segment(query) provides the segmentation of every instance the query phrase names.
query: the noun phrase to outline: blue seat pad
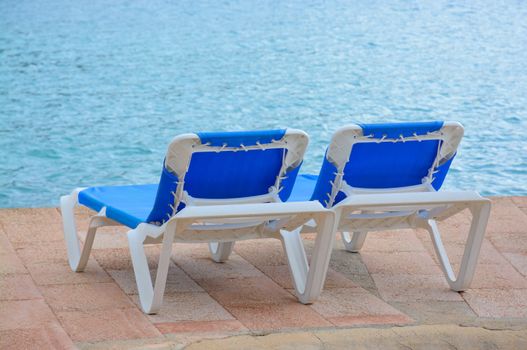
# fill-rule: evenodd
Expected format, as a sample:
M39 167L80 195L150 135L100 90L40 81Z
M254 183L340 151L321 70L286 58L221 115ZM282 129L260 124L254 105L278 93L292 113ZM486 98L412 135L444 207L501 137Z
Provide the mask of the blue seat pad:
M301 174L297 176L297 177L295 182L290 196L287 201L290 202L306 201L310 201L314 191L318 179L318 175L306 174Z
M106 206L106 216L122 224L131 228L135 228L141 223L147 222L147 219L152 209L158 188L158 184L147 184L143 185L107 186L91 187L79 192L79 203L95 211L99 211ZM287 201L303 201L310 200L317 181L318 175L312 175L304 174L298 176L296 180L290 197Z
M156 196L158 184L146 184L144 185L110 186L90 187L80 192L78 198L79 203L96 211L100 211L104 207L106 207L106 216L122 224L131 228L135 228L141 223L145 222L152 209Z

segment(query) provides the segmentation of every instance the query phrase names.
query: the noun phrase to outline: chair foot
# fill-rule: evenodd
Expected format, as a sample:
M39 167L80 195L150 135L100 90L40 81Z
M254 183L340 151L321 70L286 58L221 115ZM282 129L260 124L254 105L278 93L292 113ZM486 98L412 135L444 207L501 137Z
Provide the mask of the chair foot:
M335 235L334 225L335 221L333 212L325 212L317 221L317 235L310 265L308 262L303 243L300 235L301 227L293 231L280 230L280 237L288 262L289 269L292 276L295 291L299 301L304 304L311 304L316 300L322 291L328 268Z
M75 189L70 195L62 196L60 200L60 204L63 223L63 228L67 251L69 264L71 269L76 272L83 272L88 261L95 235L97 227L90 222L90 226L88 230L82 250L77 233L74 213L74 209L77 204L78 193L83 189Z
M148 314L154 314L158 312L162 303L167 278L174 234L164 234L162 248L159 258L158 267L156 275L155 284L152 284L152 280L144 247L144 242L147 237L151 237L156 238L163 234L160 227L150 227L153 225L144 224L140 224L137 228L128 232L127 235L133 268L137 285L140 303L143 311Z
M490 201L485 201L473 204L469 208L472 215L472 221L468 237L465 244L465 248L457 277L454 272L449 260L446 250L442 242L439 229L435 220L428 220L427 228L430 234L434 247L437 256L446 279L451 289L458 292L464 291L468 289L472 281L475 271L488 220L490 213Z
M341 232L341 235L344 246L347 252L358 253L362 247L365 241L367 234L367 232L353 232L351 238L349 232Z
M221 263L227 261L233 249L235 242L233 241L231 242L210 242L209 245L209 250L211 254L212 259L216 262Z

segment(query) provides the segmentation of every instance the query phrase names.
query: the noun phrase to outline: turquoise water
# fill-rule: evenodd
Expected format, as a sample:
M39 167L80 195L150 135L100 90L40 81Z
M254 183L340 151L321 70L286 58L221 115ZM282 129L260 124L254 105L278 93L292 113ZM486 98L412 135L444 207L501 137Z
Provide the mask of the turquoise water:
M309 132L311 141L303 172L317 172L332 132L346 123L437 119L456 120L465 124L466 136L445 186L449 189L476 189L487 195L527 194L527 1L246 1L128 1L2 0L0 8L0 207L57 206L59 196L78 186L156 182L165 150L170 139L179 133L206 130L237 130L258 128L297 127Z

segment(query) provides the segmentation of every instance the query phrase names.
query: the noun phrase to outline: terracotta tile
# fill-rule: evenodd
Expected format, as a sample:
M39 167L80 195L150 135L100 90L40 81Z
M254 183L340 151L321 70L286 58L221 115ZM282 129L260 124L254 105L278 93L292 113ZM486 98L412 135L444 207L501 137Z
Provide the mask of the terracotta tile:
M467 239L470 228L471 220L471 215L468 209L466 209L461 212L457 214L442 221L438 221L438 226L441 233L442 239L445 242L451 242L464 243ZM429 232L423 229L419 229L415 231L420 239L423 235L429 237Z
M170 295L165 295L161 309L157 314L147 316L151 322L160 323L182 321L206 321L229 320L233 319L232 315L225 310L221 305L205 292L189 292L187 293L178 293ZM135 303L139 306L139 300L137 295L132 296Z
M514 269L514 267L508 263L504 264L478 264L473 280L471 284L471 288L507 289L512 288L527 288L527 279ZM457 265L453 265L454 271L458 271L459 267Z
M527 197L525 196L521 196L517 197L510 197L513 203L514 204L526 214L527 214Z
M74 341L91 341L89 342L110 340L148 338L156 337L161 335L159 331L152 325L141 311L134 309L118 309L91 311L80 311L58 312L57 316L61 322L64 328Z
M525 196L513 196L509 197L513 203L517 206L521 208L527 208L527 197Z
M268 266L287 265L287 260L281 242L276 239L259 239L257 240L249 240L236 243L235 248L236 253L237 253L252 264L256 266Z
M484 264L482 265L491 264L497 264L499 265L508 263L504 257L488 239L484 239L478 259L478 264ZM463 256L463 252L465 248L464 244L462 247L457 247L458 251L456 257L460 263ZM449 252L449 257L453 253Z
M344 250L340 249L338 250L333 250L331 257L330 263L330 267L340 273L346 276L365 275L369 275L368 269L363 260L361 254L357 253L351 253Z
M330 262L330 268L343 275L357 285L368 290L373 293L376 293L376 287L370 275L366 266L362 260L361 254L348 252L344 250L333 250Z
M396 231L391 231L373 232L369 233L361 251L384 252L390 252L394 251L403 252L423 252L425 249L421 242L417 237L414 230L398 230Z
M366 317L381 317L388 316L392 317L395 316L402 319L406 316L385 302L362 289L352 288L337 288L335 289L324 290L318 300L310 306L314 310L327 319L332 320L340 320L338 325L343 325L344 320L348 320L352 324L356 324L357 318ZM391 320L386 323L393 323Z
M446 246L450 243L463 244L466 242L470 228L471 218L469 210L465 210L443 221L438 222L438 226L441 234L442 240ZM429 231L422 229L416 229L414 231L418 238L424 243L431 242Z
M301 234L303 240L306 241L315 241L316 239L317 233L315 232L306 232Z
M11 254L15 252L14 249L8 239L7 236L3 230L1 226L0 227L0 255L5 254Z
M25 328L40 328L54 324L59 324L53 313L43 299L34 299L32 300L0 301L0 308L2 316L0 319L0 331Z
M47 242L58 241L63 242L64 238L62 225L59 221L50 223L46 222L39 222L34 224L11 222L2 224L5 232L12 243L25 243L32 244L36 242Z
M398 252L396 251L391 253L367 252L361 253L362 258L370 273L397 274L427 274L431 275L442 274L440 269L427 252Z
M134 305L118 286L114 283L91 283L93 284L63 285L40 286L41 291L49 305L56 311L76 311L99 310L106 310L113 309L134 307Z
M85 271L81 272L73 272L68 264L63 262L59 263L49 262L51 263L31 264L27 265L28 270L35 281L37 285L70 284L92 283L99 282L112 282L111 278L98 264L95 260L92 259L88 261Z
M186 321L163 323L154 324L162 334L178 333L183 333L194 332L198 333L215 332L238 332L248 330L238 320L219 320L217 321Z
M281 265L279 266L262 266L261 268L262 272L283 288L288 289L292 289L294 288L291 274L288 266ZM343 275L329 268L326 278L324 289L331 288L341 288L343 287L348 288L357 287L357 285Z
M29 224L52 223L56 223L61 222L61 218L56 208L5 208L0 210L0 221L2 224L11 223L9 224L24 223Z
M59 324L51 324L45 327L25 329L17 329L4 331L0 331L0 349L74 349L76 348L67 334Z
M233 314L242 324L251 330L283 330L293 328L305 328L328 327L332 324L307 306L295 302L286 304L250 304L244 305L228 306L227 310Z
M33 242L33 244L24 244L20 245L14 244L16 252L25 265L32 264L36 264L52 262L61 263L68 263L66 247L64 242Z
M478 259L478 264L502 264L507 262L497 249L492 245L489 240L485 239L483 242ZM466 247L466 243L454 242L445 242L444 245L448 255L451 264L456 264L460 263ZM439 260L435 252L432 241L429 239L424 243L429 253L437 264Z
M173 254L173 259L192 279L197 280L208 279L218 277L228 278L251 277L259 277L263 276L262 272L257 269L252 265L238 255L233 253L227 261L223 263L216 263L209 257L190 257Z
M505 318L503 317L516 318L523 318L527 317L527 290L513 289L506 290L488 289L472 289L462 294L463 297L479 317Z
M439 301L435 300L415 301L410 300L406 302L390 302L390 304L413 319L417 322L423 324L457 324L473 322L477 317L477 316L467 303L461 298L462 301Z
M527 222L527 214L516 205L510 197L492 197L492 207L487 229L487 231L490 236L499 235L506 233L519 233L526 232Z
M181 292L203 292L203 289L195 282L183 271L173 263L170 264L165 291L165 295ZM109 270L107 271L119 285L126 294L137 294L137 286L133 269L128 270ZM152 281L155 281L157 269L151 269L151 275Z
M42 298L41 294L36 287L33 281L29 275L25 274L26 275L5 275L0 277L1 281L0 286L0 300L13 300L36 299Z
M527 224L523 232L505 233L495 234L489 237L489 239L492 243L500 252L527 254Z
M250 278L227 279L219 277L199 281L200 285L215 299L224 306L229 305L235 305L272 304L285 304L297 302L295 297L280 287L270 279L266 277Z
M527 277L527 254L507 253L502 253L505 257L515 268L518 271L525 277Z
M374 281L383 300L388 301L408 302L422 300L445 301L463 301L462 297L458 293L451 290L443 275L431 276L433 275L404 275L382 274L372 274Z
M92 253L95 258L100 265L102 267L106 270L127 270L132 269L132 263L130 255L129 249L123 248L117 248L115 249L94 250ZM150 266L150 260L149 263Z
M130 229L126 227L122 226L108 226L106 227L102 227L98 229L94 240L93 249L103 249L124 248L128 249L128 244L127 233ZM84 243L85 234L85 230L80 237Z
M344 327L362 325L371 325L394 324L404 324L411 323L412 319L406 316L407 315L370 315L348 316L331 317L327 319L336 326L340 327Z
M210 254L207 243L178 243L174 245L172 252L173 257L202 258L210 258Z
M132 269L132 264L129 248L111 248L113 249L92 250L92 255L103 268L107 270L125 270ZM148 263L150 268L156 268L159 257L159 245L146 245L145 250Z
M87 231L92 216L96 214L96 212L86 207L82 206L77 206L74 210L75 219L77 228L80 231ZM62 217L62 215L60 209L61 208L57 208L57 210Z
M17 255L13 252L14 253L0 253L0 276L3 274L25 274L28 272L22 262Z

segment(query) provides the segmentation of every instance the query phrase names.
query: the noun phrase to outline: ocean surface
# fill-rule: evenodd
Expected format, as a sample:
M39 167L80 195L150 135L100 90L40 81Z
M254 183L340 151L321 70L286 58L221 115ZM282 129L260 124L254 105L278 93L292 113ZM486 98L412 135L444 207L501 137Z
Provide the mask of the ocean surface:
M355 122L458 120L465 126L465 138L445 184L446 189L475 189L486 195L527 195L527 1L482 1L363 1L255 1L247 0L219 1L131 1L1 0L0 9L0 207L57 206L59 197L80 186L157 182L167 144L176 134L198 131L260 129L290 127L303 129L312 137L302 172L318 172L330 136L338 127Z

